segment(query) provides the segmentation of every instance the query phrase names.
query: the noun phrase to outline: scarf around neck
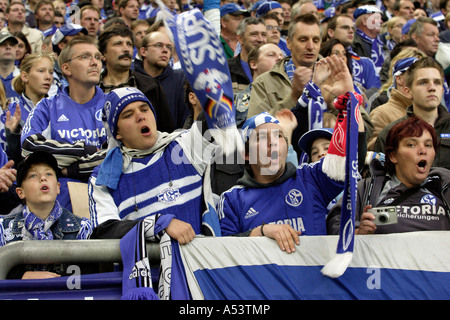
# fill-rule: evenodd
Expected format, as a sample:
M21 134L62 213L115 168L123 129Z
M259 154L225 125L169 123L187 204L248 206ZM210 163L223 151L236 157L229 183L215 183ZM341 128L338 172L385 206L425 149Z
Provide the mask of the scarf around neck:
M44 220L31 212L28 206L24 206L23 210L24 222L24 226L22 229L23 240L53 240L53 234L51 228L55 222L57 222L61 216L62 212L62 208L57 200L55 204L48 217Z
M380 71L384 61L383 47L383 43L378 35L375 39L373 39L367 35L361 30L357 28L356 30L356 34L360 36L362 40L370 44L371 44L371 58L373 61L375 65L377 72L379 72Z
M133 158L141 158L152 154L164 148L184 131L180 131L169 133L157 132L157 140L154 146L149 149L141 150L128 148L122 145L117 146L109 150L104 160L101 165L96 182L96 185L104 185L111 189L115 190L116 189L122 174L129 166Z

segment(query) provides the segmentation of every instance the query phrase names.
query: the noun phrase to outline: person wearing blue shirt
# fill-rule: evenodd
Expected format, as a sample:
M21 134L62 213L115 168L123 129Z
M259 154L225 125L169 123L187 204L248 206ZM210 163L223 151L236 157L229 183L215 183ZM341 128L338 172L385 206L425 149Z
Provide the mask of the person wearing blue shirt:
M245 158L247 168L242 179L238 180L238 185L223 193L217 207L223 236L237 235L242 236L266 236L276 240L280 248L288 253L295 251L295 245L299 243L298 235L326 235L326 207L343 189L345 154L338 156L332 150L340 150L347 139L332 139L328 154L321 161L297 167L286 161L288 151L287 140L277 119L265 111L247 120L243 127L243 135L246 142ZM330 56L318 62L328 64L331 69L331 76L334 81L332 86L326 86L334 95L360 96L353 92L353 84L350 73L343 60L335 56ZM334 132L346 132L343 126L345 115L341 113ZM359 132L365 131L363 122L359 113ZM340 109L346 108L348 102L343 102L339 105L334 105ZM362 104L362 98L358 97L358 105Z
M31 112L23 129L21 139L23 156L39 150L49 151L56 157L61 168L63 176L60 180L61 184L61 193L57 198L62 206L70 210L71 205L67 187L67 181L87 181L94 167L100 163L104 156L101 152L97 153L106 141L106 132L101 120L101 110L105 99L103 91L97 86L102 66L101 55L93 38L86 36L71 40L64 48L58 58L58 64L69 85L56 95L52 97L43 99ZM88 168L80 162L92 157L99 162L95 162Z

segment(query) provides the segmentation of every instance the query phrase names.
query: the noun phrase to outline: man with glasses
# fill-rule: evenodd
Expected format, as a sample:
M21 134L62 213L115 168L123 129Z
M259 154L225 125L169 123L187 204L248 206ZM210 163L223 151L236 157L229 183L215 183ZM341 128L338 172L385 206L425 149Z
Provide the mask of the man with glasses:
M339 40L350 52L352 56L352 72L353 80L361 84L366 89L377 88L381 87L380 77L376 71L375 66L372 60L366 57L361 57L353 51L351 46L353 42L356 28L352 19L346 15L341 14L335 16L329 20L327 28L327 40L334 38Z
M281 22L278 18L277 13L269 13L262 17L266 25L267 35L267 42L272 43L278 46L282 50L284 57L292 55L289 49L288 50L287 44L285 39L281 37L281 33L282 29Z
M185 76L184 71L180 69L174 70L169 64L174 49L173 44L165 32L159 31L147 33L142 40L142 45L140 49L142 60L135 60L135 70L138 75L143 74L151 77L161 85L166 96L169 107L171 111L175 126L175 129L182 128L186 120L190 113L184 99L185 93L184 85L187 80Z
M87 181L92 171L102 160L106 152L97 153L106 141L106 131L102 122L101 111L105 101L104 92L96 85L99 81L102 64L102 57L93 38L87 36L83 36L72 40L65 45L58 58L58 63L63 74L68 82L68 86L55 96L43 99L36 107L29 116L22 132L22 155L26 156L31 153L39 150L51 152L58 161L58 166L62 169L61 192L58 196L58 200L63 207L72 210L68 191L67 182L72 181Z
M130 69L133 61L133 49L135 45L133 33L128 27L122 25L118 25L106 29L100 35L98 41L99 50L103 54L106 67L101 73L99 86L105 94L117 88L128 87L134 87L139 89L149 100L155 108L156 122L160 131L170 133L174 131L175 127L165 94L160 84L151 76L136 72Z

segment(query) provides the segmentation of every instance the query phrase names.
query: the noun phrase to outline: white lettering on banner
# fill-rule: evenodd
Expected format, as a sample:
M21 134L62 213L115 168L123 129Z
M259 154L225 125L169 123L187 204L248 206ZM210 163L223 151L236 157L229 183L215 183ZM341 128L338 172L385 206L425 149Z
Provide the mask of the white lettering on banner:
M214 30L211 27L205 20L199 20L194 16L188 16L192 19L186 19L184 25L186 32L186 37L192 37L197 36L200 34L203 36L197 41L190 43L189 46L192 50L190 56L194 64L200 65L204 62L206 54L209 52L209 58L212 60L217 60L220 64L224 65L226 61L223 54L221 50L221 43L219 42ZM197 53L194 49L198 49Z
M211 27L206 21L197 19L193 14L182 19L181 23L177 23L178 41L179 48L182 53L181 56L185 65L185 71L192 75L193 71L193 65L191 64L200 65L204 63L206 53L211 60L215 60L225 66L226 60L224 55L223 55L220 41ZM189 41L189 49L187 45L187 38L196 37L194 42Z

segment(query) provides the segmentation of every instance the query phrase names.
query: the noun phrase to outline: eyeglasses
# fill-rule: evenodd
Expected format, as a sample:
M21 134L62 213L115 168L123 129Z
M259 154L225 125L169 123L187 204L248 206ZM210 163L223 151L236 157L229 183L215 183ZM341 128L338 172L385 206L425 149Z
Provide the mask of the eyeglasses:
M356 27L355 26L351 26L346 25L342 26L336 27L347 31L349 31L350 29L354 31L356 30Z
M90 54L81 54L81 55L74 57L66 61L66 63L69 62L74 61L72 60L78 59L82 61L87 61L92 62L93 58L94 59L98 62L102 62L101 61L103 57L103 56L99 54L94 55L94 56Z
M268 30L272 30L274 29L280 32L282 31L282 28L279 26L273 26L270 25L266 26L267 31Z
M149 46L159 49L163 49L164 47L168 49L167 50L171 51L173 50L173 46L171 44L167 44L159 43L160 42L157 43L148 45L147 47Z

